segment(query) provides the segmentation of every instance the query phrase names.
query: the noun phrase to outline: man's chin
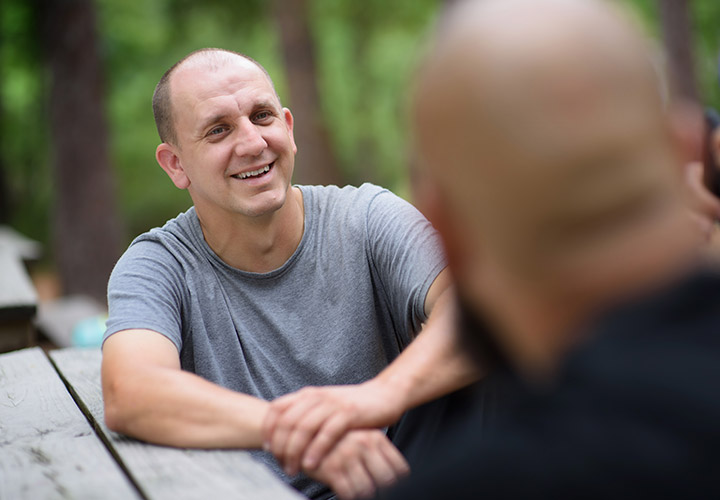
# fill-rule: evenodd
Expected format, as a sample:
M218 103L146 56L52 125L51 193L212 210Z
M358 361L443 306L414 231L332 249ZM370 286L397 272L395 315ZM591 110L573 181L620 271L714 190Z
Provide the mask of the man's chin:
M272 215L281 209L286 203L288 199L287 192L280 189L259 193L246 203L243 203L238 212L248 217L258 218Z

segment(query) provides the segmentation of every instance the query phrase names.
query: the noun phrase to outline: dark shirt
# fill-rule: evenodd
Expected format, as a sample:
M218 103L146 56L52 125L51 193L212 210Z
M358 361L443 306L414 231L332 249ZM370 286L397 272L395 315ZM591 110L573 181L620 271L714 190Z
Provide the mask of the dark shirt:
M593 324L585 343L570 355L553 384L544 388L531 387L506 369L489 381L501 391L500 404L491 426L480 433L472 419L413 470L411 477L384 497L392 499L545 498L720 498L720 276L702 271L652 296L617 308Z

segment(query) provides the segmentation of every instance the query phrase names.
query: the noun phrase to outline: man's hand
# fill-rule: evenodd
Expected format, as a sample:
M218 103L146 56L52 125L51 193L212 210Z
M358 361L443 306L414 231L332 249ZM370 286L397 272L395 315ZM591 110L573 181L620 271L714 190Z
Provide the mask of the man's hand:
M367 428L377 428L390 425L398 419L404 410L400 398L386 390L382 383L372 380L362 384L349 386L307 387L297 392L276 399L270 405L270 409L263 423L262 434L266 450L272 452L290 476L302 469L312 470L318 466L327 454L350 429Z
M318 467L305 472L313 478L327 484L343 500L371 497L378 489L390 486L410 471L409 466L401 454L380 430L355 430L346 434L320 463Z

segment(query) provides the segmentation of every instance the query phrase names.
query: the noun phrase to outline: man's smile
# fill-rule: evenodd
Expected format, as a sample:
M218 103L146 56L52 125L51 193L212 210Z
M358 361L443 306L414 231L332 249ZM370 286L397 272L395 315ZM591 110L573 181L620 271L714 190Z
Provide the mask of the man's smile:
M270 163L255 170L248 171L233 175L231 177L241 180L252 178L256 178L261 177L268 173L273 167L275 162L274 161Z

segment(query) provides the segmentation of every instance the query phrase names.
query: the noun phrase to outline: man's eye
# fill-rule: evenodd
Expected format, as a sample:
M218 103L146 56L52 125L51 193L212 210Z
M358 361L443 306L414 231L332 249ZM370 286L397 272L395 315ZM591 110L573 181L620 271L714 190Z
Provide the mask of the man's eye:
M255 116L255 120L258 121L262 121L267 119L271 117L272 113L268 111L264 111L257 113Z
M219 126L214 128L207 134L210 135L217 135L221 134L227 130L227 128L223 126Z

